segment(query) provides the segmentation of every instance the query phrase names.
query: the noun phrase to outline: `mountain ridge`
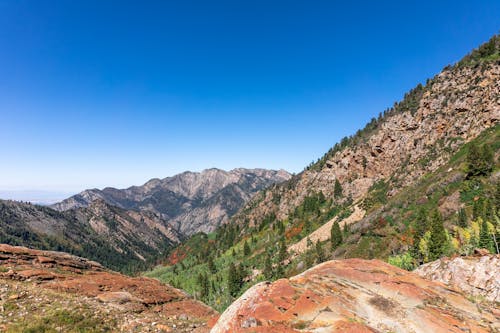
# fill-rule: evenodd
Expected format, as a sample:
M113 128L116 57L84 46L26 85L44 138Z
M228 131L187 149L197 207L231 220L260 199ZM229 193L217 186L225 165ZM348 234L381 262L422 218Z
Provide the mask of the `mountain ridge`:
M150 211L156 213L172 225L176 226L177 230L186 235L190 235L200 231L209 232L221 224L228 222L229 217L233 214L259 190L275 183L289 179L290 174L284 170L249 169L239 168L228 171L215 168L211 168L198 172L185 171L179 174L161 179L154 178L139 186L133 186L123 189L108 187L101 190L97 189L86 190L50 207L60 211L64 211L76 208L87 207L92 201L100 199L110 204L124 209L142 211Z

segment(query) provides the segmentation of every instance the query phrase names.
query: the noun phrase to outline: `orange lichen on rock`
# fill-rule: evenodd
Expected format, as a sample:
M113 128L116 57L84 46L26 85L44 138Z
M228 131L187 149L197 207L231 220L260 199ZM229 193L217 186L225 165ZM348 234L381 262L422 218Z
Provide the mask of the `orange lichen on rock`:
M422 278L415 274L376 260L347 259L323 263L297 276L287 279L281 279L273 283L263 282L251 288L229 307L221 316L211 332L215 333L230 332L375 332L386 331L409 332L490 332L490 329L499 329L499 318L487 309L480 310L459 291Z

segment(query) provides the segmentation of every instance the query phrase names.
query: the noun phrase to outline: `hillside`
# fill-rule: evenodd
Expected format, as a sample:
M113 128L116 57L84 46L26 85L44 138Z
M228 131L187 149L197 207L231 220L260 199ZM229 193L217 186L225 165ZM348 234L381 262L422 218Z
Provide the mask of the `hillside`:
M23 247L16 247L0 244L0 331L12 333L19 332L172 332L208 332L207 322L215 318L217 313L205 305L191 298L182 291L160 283L153 279L128 277L106 269L98 263L64 253L34 250Z
M0 201L0 243L28 246L40 249L64 251L98 261L113 269L130 273L149 266L165 253L167 249L181 240L181 236L169 225L154 213L129 211L109 205L102 201L96 201L86 208L81 208L65 212L59 212L47 207L11 201Z
M198 232L211 232L218 226L229 221L230 217L240 209L258 191L275 183L279 183L290 178L290 174L283 170L245 169L241 168L228 171L213 168L205 170L199 173L193 172L186 172L162 179L153 179L141 186L134 186L124 189L106 188L102 190L95 189L87 190L53 205L52 208L61 211L65 211L76 208L87 207L95 200L101 199L111 205L130 210L154 212L171 225L180 233L184 235L191 235Z
M223 310L245 290L258 282L293 276L317 264L333 258L379 258L410 270L421 264L447 255L472 253L475 247L485 247L496 253L500 230L498 215L500 206L499 166L500 127L500 37L494 36L491 40L472 52L455 65L445 67L441 73L407 93L402 101L382 113L354 135L341 141L321 158L287 181L270 187L260 192L233 217L232 222L207 235L196 235L170 253L167 266L159 267L148 274L199 296L218 310Z

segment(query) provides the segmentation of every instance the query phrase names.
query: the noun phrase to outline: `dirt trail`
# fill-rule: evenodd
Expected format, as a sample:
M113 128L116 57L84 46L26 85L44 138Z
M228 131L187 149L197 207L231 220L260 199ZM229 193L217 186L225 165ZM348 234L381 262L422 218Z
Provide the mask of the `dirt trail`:
M308 238L314 243L318 241L324 241L330 238L331 228L333 224L337 219L337 217L334 217L319 228L307 236L302 239L298 242L288 247L289 254L291 252L293 257L306 251L307 249L307 240ZM349 225L358 221L362 219L365 215L365 211L360 208L356 205L354 208L354 212L348 217L338 223L342 229L345 224Z

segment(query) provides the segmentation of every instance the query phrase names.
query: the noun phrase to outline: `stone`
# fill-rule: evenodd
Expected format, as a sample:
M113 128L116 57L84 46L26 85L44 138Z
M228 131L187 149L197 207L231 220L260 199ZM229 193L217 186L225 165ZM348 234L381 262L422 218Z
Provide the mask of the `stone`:
M257 332L261 333L290 332L392 332L436 333L469 331L479 333L484 333L500 329L500 323L495 317L491 309L485 308L481 310L462 293L452 288L444 288L441 283L427 280L415 273L402 270L379 260L346 259L329 261L318 265L299 275L286 279L280 279L270 284L259 283L248 290L230 306L226 309L212 329L210 333L243 332Z

